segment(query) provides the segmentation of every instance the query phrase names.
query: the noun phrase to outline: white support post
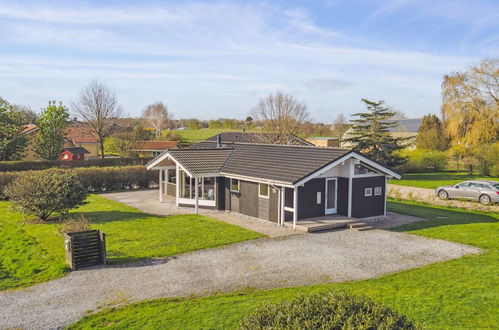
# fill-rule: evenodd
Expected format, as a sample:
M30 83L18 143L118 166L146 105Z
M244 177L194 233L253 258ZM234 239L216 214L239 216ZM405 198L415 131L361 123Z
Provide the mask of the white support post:
M197 215L198 211L199 197L198 195L199 193L198 181L198 177L195 177L194 181L195 183L195 212Z
M280 213L281 219L280 219L282 227L283 225L284 227L285 219L285 187L281 187L281 192Z
M164 192L163 190L164 186L163 177L163 170L161 169L159 169L159 202L162 203L163 201L163 196Z
M298 212L298 187L295 187L293 193L293 229L297 228L296 227Z
M349 172L349 176L348 181L349 179L348 192L348 217L351 217L352 215L352 194L353 196L352 190L353 184L354 166L351 161L350 159L349 161L349 167L350 165Z
M177 208L179 205L180 187L180 183L181 184L179 167L180 166L176 165L176 204Z

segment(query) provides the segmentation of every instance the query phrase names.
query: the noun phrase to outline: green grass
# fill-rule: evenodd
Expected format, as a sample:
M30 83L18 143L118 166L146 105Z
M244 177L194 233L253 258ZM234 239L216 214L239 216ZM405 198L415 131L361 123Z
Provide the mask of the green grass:
M434 189L439 186L444 185L452 185L463 181L470 180L490 180L499 181L499 177L486 177L475 175L472 176L466 173L462 172L442 172L438 173L410 173L404 174L400 180L393 179L388 182L394 184L400 185L417 187Z
M200 215L184 215L165 217L150 216L133 208L93 194L88 199L89 203L74 212L86 216L92 223L92 228L99 229L106 233L107 253L109 262L116 263L136 260L151 257L165 257L185 252L253 239L263 235L251 231ZM63 239L58 230L61 224L38 224L22 221L22 216L9 210L8 202L0 202L0 290L22 287L63 276L68 270L65 264Z
M223 129L225 128L217 129L204 128L197 130L179 130L173 131L181 135L184 140L189 144L193 144L198 143L211 137L222 132L235 131L242 131L235 129Z
M86 316L71 327L76 329L107 328L123 329L128 328L154 329L163 328L186 328L190 329L211 328L236 328L241 318L262 304L287 300L301 292L308 293L333 289L368 295L415 320L427 328L440 329L458 329L499 328L499 298L497 285L499 272L499 234L498 215L464 211L405 202L391 201L389 205L389 210L412 215L428 217L428 220L397 227L395 230L477 246L485 250L481 254L466 256L459 259L442 262L370 280L303 287L217 295L199 298L171 299L158 299L106 310Z

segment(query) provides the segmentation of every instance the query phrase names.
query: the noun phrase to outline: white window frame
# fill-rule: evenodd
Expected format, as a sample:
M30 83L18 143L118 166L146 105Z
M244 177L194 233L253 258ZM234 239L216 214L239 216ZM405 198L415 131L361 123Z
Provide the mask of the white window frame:
M373 189L371 188L365 188L364 195L366 197L371 197L373 193Z
M231 178L230 181L230 191L233 192L238 193L240 192L239 188L240 190L240 181L239 179L235 179ZM233 190L233 181L236 180L237 182L237 190Z
M374 188L374 195L376 196L380 196L382 193L382 187L380 186L378 186Z
M258 193L258 194L260 198L264 198L268 199L269 198L270 190L270 186L268 184L260 183L259 182ZM262 185L266 185L267 187L267 195L262 195L261 192L261 187Z

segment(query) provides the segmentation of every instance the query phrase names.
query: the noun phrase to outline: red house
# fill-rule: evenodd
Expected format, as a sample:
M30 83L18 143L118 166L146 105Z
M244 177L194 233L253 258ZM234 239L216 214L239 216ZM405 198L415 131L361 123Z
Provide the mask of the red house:
M69 148L64 148L60 156L60 160L66 160L70 161L79 160L84 160L84 154L86 154L90 153L88 150L82 147L67 147Z

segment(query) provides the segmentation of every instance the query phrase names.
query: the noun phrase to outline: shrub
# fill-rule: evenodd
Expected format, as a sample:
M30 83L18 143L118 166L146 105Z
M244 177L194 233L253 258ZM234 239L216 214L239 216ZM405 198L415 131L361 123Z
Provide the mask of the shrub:
M418 149L414 150L403 150L400 154L407 159L406 163L399 168L404 172L436 172L444 170L447 166L449 159L445 152L433 150L423 150Z
M80 215L80 217L76 217L70 218L64 221L62 226L59 230L61 234L68 233L84 231L90 230L90 220L86 219L84 215Z
M34 216L41 220L46 221L53 213L65 213L78 206L83 204L88 192L78 179L75 173L69 172L50 171L39 171L25 172L20 175L6 187L4 192L11 202L14 208L28 216Z
M4 192L6 186L17 178L18 174L13 172L0 172L0 200L2 200L6 199Z
M484 176L491 176L489 175L497 176L499 173L499 142L495 142L495 143L487 145L483 145L482 147L475 151L476 155L477 163L480 174Z
M336 292L326 292L307 296L301 295L288 302L277 304L269 304L257 310L243 319L241 323L241 329L418 329L415 324L381 304L359 296L353 296Z
M0 162L0 172L5 171L15 171L38 170L42 170L52 168L69 168L92 167L111 167L122 166L145 165L151 158L104 158L106 159L96 158L92 159L73 161L67 161L59 160L51 161L47 160L31 161L6 161Z

